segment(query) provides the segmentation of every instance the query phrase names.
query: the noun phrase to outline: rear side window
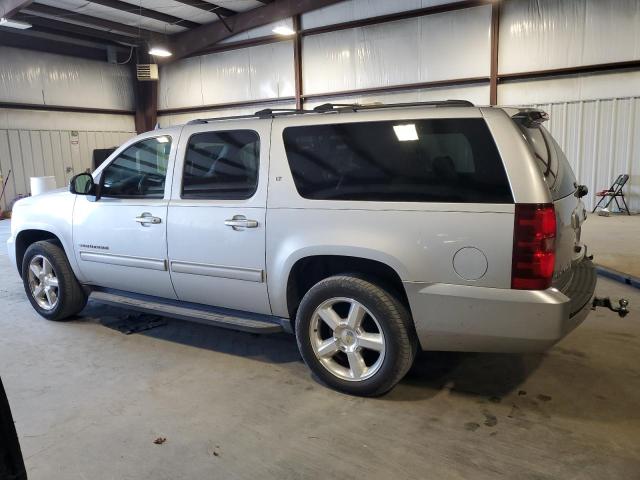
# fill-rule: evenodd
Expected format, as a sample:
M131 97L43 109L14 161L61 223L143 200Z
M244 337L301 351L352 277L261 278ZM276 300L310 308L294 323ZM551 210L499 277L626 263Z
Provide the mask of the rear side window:
M283 134L287 156L297 190L302 197L310 199L337 200L480 203L512 203L513 199L502 162L492 137L483 119L422 119L414 120L371 122L287 127Z
M189 140L186 152L183 173L182 198L193 199L248 199L256 192L258 181L259 153L259 137L257 132L248 130L206 132L192 135Z
M543 126L528 128L523 125L519 124L520 128L533 151L540 169L552 195L553 200L558 200L574 193L577 185L573 171L563 151L549 132Z

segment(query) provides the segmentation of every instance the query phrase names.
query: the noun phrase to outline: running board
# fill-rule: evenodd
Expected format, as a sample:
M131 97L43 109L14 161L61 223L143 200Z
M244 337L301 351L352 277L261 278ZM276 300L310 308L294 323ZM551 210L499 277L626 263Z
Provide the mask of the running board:
M93 290L90 295L90 299L103 303L147 313L153 313L168 317L197 322L224 328L260 334L275 333L291 330L287 326L288 320L273 316L256 314L215 307L211 307L195 304L176 302L148 296L115 291Z

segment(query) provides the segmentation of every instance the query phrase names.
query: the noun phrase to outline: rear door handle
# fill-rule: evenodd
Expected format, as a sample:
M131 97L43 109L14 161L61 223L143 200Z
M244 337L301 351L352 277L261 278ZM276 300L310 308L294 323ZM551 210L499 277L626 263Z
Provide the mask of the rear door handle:
M141 224L141 225L152 224L160 224L162 220L158 217L153 216L148 212L144 212L139 216L135 218L135 221Z
M240 230L246 228L254 228L258 227L258 222L255 220L246 219L246 217L242 215L234 215L233 218L225 220L225 225L232 227L235 231Z

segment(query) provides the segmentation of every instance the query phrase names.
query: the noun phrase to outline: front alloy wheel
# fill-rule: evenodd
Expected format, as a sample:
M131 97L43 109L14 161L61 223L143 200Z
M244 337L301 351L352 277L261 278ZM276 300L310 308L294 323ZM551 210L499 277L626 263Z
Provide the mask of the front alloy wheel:
M29 267L28 281L32 296L38 305L43 309L49 311L54 309L58 303L58 289L59 285L55 270L50 262L43 255L36 255L30 260Z
M34 243L29 246L24 254L22 266L22 278L25 291L34 309L42 316L50 320L62 320L70 317L80 312L86 304L87 296L75 277L64 251L59 243L53 240L42 240Z

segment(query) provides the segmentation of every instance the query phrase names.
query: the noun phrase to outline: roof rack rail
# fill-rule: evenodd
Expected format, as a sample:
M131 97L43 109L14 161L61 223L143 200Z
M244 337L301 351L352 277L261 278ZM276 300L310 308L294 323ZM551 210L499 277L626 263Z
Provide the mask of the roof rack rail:
M385 104L381 103L363 104L353 104L327 103L317 106L313 110L303 109L277 108L267 108L251 114L232 116L195 119L187 122L187 125L202 124L206 124L212 121L236 119L245 119L254 118L265 119L283 115L288 115L314 113L322 113L348 111L355 112L362 110L390 108L417 106L432 106L436 107L443 106L474 106L474 104L465 100L444 100L442 101L416 102Z
M255 112L254 115L260 118L272 118L278 114L284 115L289 114L317 113L312 110L298 109L276 108L268 108Z
M195 119L187 122L187 125L202 124L206 124L212 121L236 119L241 119L258 118L260 119L273 118L278 115L287 115L309 113L318 113L313 110L280 108L268 108L257 111L252 114L248 114L232 116L206 118L202 119Z
M392 108L415 106L432 106L436 107L443 106L452 106L471 107L475 106L472 102L465 100L445 100L441 101L415 102L395 103L385 104L376 102L371 104L358 104L326 103L313 108L315 112L322 113L333 111L351 111L356 112L360 110Z

